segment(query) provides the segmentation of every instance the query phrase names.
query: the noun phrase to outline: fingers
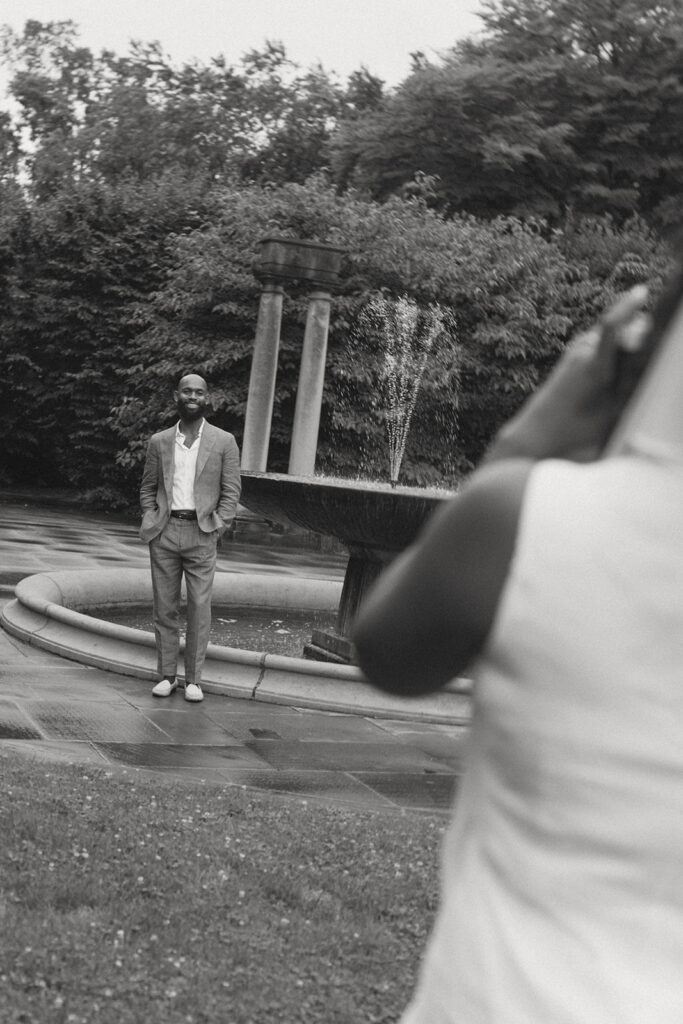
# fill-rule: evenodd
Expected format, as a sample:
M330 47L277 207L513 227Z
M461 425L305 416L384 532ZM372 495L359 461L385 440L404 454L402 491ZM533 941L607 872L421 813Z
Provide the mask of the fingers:
M585 355L591 355L596 351L601 341L602 333L599 327L595 326L587 330L579 333L574 336L570 343L570 348L578 354Z
M643 347L645 339L652 327L652 318L647 314L642 312L635 315L629 323L625 324L620 333L618 346L621 350L632 353L640 351Z
M647 286L638 285L621 295L601 317L597 324L575 336L571 343L572 350L585 358L596 354L604 366L611 365L615 350L620 349L632 352L639 349L651 325L651 319L643 312L642 308L647 298Z
M632 351L632 346L637 345L645 334L639 329L634 331L634 324L639 323L643 315L643 308L648 296L647 286L641 284L635 286L620 296L603 315L600 320L600 327L601 335L600 348L607 356L612 355L615 349L627 347Z
M617 329L632 318L634 314L642 310L648 296L648 289L646 285L639 284L620 295L601 317L601 322L606 329Z

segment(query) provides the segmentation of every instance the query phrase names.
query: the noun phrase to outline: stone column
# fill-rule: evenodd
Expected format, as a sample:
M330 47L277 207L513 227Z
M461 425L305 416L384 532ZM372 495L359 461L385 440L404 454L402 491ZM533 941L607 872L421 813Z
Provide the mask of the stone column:
M273 409L283 302L283 287L271 280L265 280L260 300L245 419L241 461L241 469L262 472L266 469Z
M331 301L331 294L327 291L319 290L311 293L303 344L295 410L288 471L290 475L303 476L314 476L314 471L324 382Z

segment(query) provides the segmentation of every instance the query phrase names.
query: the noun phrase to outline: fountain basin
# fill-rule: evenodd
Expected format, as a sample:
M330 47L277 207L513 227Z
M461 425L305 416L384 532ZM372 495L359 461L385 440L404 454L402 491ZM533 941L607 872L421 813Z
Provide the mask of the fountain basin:
M15 598L3 607L1 625L8 633L32 645L77 662L148 681L156 678L156 648L153 634L90 616L87 609L105 605L152 604L151 579L147 569L97 569L48 572L24 578L16 587ZM469 720L469 681L457 680L430 697L402 698L384 694L369 685L358 668L209 644L202 685L207 693L304 708L404 719L455 723ZM279 607L334 608L340 596L339 582L249 573L218 573L213 593L218 603L235 602Z
M441 502L452 495L448 492L431 491L414 487L381 485L370 482L294 476L283 474L242 471L242 503L252 511L286 525L293 525L335 538L350 549L366 550L383 562L412 543L425 521Z
M305 650L306 657L346 664L352 664L356 657L348 634L365 594L386 564L399 552L411 544L430 515L451 494L417 488L398 486L394 487L364 482L242 471L242 504L265 518L333 537L347 547L349 555L334 631L315 630Z

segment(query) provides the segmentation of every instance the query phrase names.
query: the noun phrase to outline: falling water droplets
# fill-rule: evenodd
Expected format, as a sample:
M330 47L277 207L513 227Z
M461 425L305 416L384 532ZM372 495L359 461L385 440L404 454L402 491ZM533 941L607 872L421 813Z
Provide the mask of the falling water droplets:
M376 297L369 302L362 317L364 324L378 336L381 347L381 357L378 376L378 387L384 409L384 416L389 452L390 481L395 485L398 479L410 428L427 361L445 332L443 310L438 306L421 307L412 299L405 295L395 299Z

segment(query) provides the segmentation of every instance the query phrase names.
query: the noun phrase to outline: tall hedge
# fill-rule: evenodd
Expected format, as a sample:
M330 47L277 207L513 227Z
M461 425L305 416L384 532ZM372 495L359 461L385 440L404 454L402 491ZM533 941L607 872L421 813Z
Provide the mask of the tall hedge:
M211 222L175 240L174 268L149 307L150 327L135 340L139 355L133 368L123 372L130 382L127 398L114 412L113 424L125 443L118 462L134 472L143 452L143 437L174 414L169 401L174 377L185 367L194 366L211 381L217 421L241 436L259 292L252 270L261 236L281 233L340 245L346 252L340 289L333 306L317 468L339 475L385 475L388 467L384 434L385 407L380 399L381 348L363 326L363 312L374 294L409 295L422 304L439 303L449 330L428 364L404 463L404 479L424 483L453 482L478 459L492 434L546 374L572 331L592 319L619 290L641 280L659 281L670 256L647 226L634 220L618 231L609 221L587 222L567 233L548 233L541 224L502 218L487 223L464 215L448 221L418 197L378 203L355 193L340 195L320 177L301 185L223 189L217 194ZM307 304L305 290L294 288L286 296L269 468L285 471Z
M27 204L19 191L7 192L0 216L0 359L0 422L5 440L2 476L8 481L69 485L87 491L106 486L134 498L147 436L173 419L172 387L181 370L202 371L212 386L215 420L241 438L259 294L251 267L263 235L284 234L337 244L346 251L340 292L334 297L318 459L318 469L340 475L386 476L385 407L381 400L382 347L364 327L363 312L374 294L408 295L423 304L440 303L448 329L428 365L404 461L403 480L452 483L476 461L491 435L546 373L573 329L591 319L617 291L638 280L659 281L670 254L643 224L635 220L618 229L605 220L583 222L562 233L506 217L486 223L465 215L446 221L419 196L379 203L355 193L340 195L322 178L275 187L234 186L194 192L190 181L171 176L142 183L78 184L39 204ZM286 296L269 468L286 470L307 302L306 289L292 287Z
M116 483L115 458L119 441L107 422L110 409L122 396L119 370L130 362L150 295L165 282L169 236L201 222L190 183L171 177L154 182L138 183L123 182L116 187L88 183L74 184L43 203L28 203L18 190L6 190L0 220L0 357L4 369L0 379L0 427L8 440L1 475L7 479L49 485L66 484L86 489L110 481Z

